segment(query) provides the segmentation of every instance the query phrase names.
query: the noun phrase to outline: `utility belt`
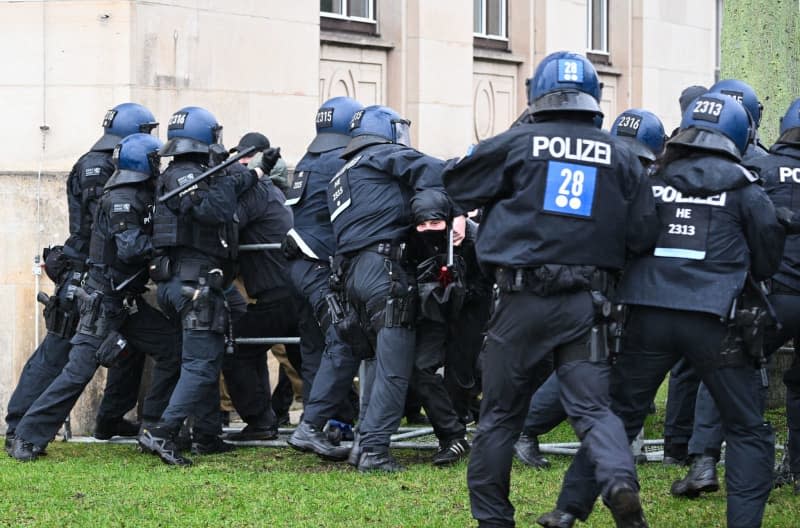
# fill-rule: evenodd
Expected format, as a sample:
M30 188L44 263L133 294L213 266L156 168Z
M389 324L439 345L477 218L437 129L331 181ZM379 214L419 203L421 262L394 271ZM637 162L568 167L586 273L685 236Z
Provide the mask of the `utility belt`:
M373 356L377 341L377 335L380 329L397 327L412 328L416 322L418 305L418 298L415 281L411 275L406 273L401 263L405 256L406 244L379 243L357 251L335 256L331 264L330 294L325 296L331 320L340 338L351 346L354 352L363 358ZM388 296L384 299L375 301L374 305L355 307L349 298L344 284L352 257L365 251L377 253L389 259L385 267L388 272L391 286Z
M352 258L362 252L373 252L402 264L406 264L407 250L407 244L404 242L393 242L383 241L371 245L351 252L345 253L345 257Z
M514 268L498 267L495 271L495 279L500 292L526 292L544 297L581 291L596 291L606 294L614 287L613 275L606 271L590 266L547 264L528 268Z
M325 296L327 308L327 314L317 314L318 322L323 329L326 324L333 325L336 334L343 342L349 345L355 357L366 358L373 356L377 340L372 337L372 333L365 330L369 325L368 317L351 304L345 286L346 275L351 263L351 257L358 252L345 254L338 254L331 258L329 284L330 293Z
M84 271L71 270L68 266L61 270L60 282L58 285L56 294L49 296L43 292L39 292L36 300L44 305L43 315L47 332L67 340L75 334L80 317L76 292L83 284L86 276Z
M152 258L148 267L149 274L151 279L157 282L163 282L171 280L175 275L182 281L197 282L202 278L206 278L211 270L220 270L222 279L221 288L227 287L234 276L233 266L217 265L205 259L191 258L185 258L175 259L166 254Z
M69 339L75 334L79 317L74 291L78 286L66 284L62 287L72 289L72 292L68 291L66 296L53 295L49 296L43 292L39 292L36 300L44 305L43 315L45 322L45 326L48 332L63 339Z
M218 268L214 268L194 279L197 286L185 285L181 287L181 294L190 301L182 313L183 330L209 331L215 333L225 335L225 354L235 354L235 345L232 319L230 315L230 308L224 293L224 272ZM183 266L187 270L195 270L190 266ZM179 277L181 269L179 265L178 270ZM184 279L181 275L181 280L193 280L191 279Z
M728 331L725 337L714 366L718 368L731 367L739 367L749 364L754 365L761 373L761 379L763 387L768 387L766 368L767 359L764 353L764 340L766 328L773 325L780 327L777 317L761 284L756 283L749 275L744 291L732 304L727 320Z

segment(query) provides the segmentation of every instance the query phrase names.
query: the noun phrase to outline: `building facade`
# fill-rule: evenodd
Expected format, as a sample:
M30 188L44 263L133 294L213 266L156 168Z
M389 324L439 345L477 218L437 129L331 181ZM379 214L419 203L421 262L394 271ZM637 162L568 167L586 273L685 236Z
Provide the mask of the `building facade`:
M260 130L280 147L290 166L299 160L314 132L313 117L321 100L346 94L368 104L386 104L411 120L413 145L429 154L447 158L461 155L470 144L505 130L527 105L525 83L537 62L550 52L565 49L589 54L604 81L602 104L607 123L628 107L646 107L661 116L668 130L679 123L678 94L688 84L711 85L718 67L719 3L715 0L49 0L0 1L0 53L5 67L0 75L0 97L5 125L0 132L0 189L6 205L0 212L0 229L6 244L0 261L0 290L6 305L0 327L0 415L5 407L22 367L44 332L35 298L36 291L53 289L46 277L37 273L34 258L45 245L62 243L68 234L64 182L73 162L100 136L104 111L123 101L136 101L150 108L163 124L178 107L193 105L208 107L223 124L226 143L232 145L247 131ZM76 431L88 430L104 372L98 378L72 413Z

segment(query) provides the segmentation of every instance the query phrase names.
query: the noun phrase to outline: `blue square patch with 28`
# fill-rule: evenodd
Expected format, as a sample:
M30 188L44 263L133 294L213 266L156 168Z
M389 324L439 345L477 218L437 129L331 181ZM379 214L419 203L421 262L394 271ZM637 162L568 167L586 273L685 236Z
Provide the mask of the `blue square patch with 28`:
M597 173L596 167L550 161L548 167L543 209L548 212L578 217L591 218L592 213Z

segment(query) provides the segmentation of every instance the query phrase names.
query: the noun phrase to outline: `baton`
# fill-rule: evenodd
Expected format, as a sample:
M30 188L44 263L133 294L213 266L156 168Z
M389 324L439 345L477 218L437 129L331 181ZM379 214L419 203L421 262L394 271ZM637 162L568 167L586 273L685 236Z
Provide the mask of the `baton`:
M448 236L447 259L447 264L448 270L452 268L454 264L454 234L453 229L451 226L448 231Z
M256 146L251 146L230 157L225 161L207 170L189 182L166 193L157 199L161 203L175 196L196 185L208 177L237 162L242 158L257 150Z
M134 274L127 278L121 283L115 287L113 291L117 292L122 290L124 288L149 268L142 268Z

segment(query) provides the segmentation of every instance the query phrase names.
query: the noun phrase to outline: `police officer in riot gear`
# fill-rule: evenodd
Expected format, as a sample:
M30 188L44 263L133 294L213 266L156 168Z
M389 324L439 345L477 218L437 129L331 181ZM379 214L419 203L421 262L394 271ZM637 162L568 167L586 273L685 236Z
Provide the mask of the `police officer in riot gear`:
M514 446L515 455L523 464L539 469L549 468L550 464L549 460L539 450L538 436L545 434L567 419L567 415L560 401L557 375L553 372L542 385L534 392L520 438ZM662 122L656 115L647 110L632 108L621 113L612 124L610 134L619 138L639 159L645 171L650 171L655 167L654 163L664 150L666 138Z
M349 311L337 325L337 332L356 349L374 351L376 358L375 379L368 398L369 404L359 425L360 445L358 468L362 471L374 470L397 471L403 469L389 453L390 436L399 425L413 363L414 343L415 298L414 277L407 263L407 241L413 224L409 202L415 190L439 184L443 162L410 148L409 122L387 107L371 106L355 113L350 124L352 138L342 154L348 161L328 185L328 204L336 240L336 255L332 272L342 284Z
M114 170L111 153L116 144L123 138L131 134L150 131L157 126L154 116L143 106L133 103L123 103L108 111L103 121L104 135L74 164L67 181L67 192L70 236L63 246L57 246L45 256L45 270L55 285L55 294L50 296L45 307L45 321L48 333L26 364L17 386L8 403L6 442L6 449L10 450L16 426L30 406L59 374L68 360L72 337L79 317L74 293L85 274L93 216L104 185ZM119 434L129 436L137 434L137 426L121 418L136 402L142 367L141 355L133 355L121 366L110 369L105 394L98 413L95 435L104 439Z
M725 79L717 82L709 88L709 92L727 95L737 100L745 109L750 119L750 135L748 141L748 145L742 156L742 164L749 168L749 162L767 155L767 148L759 141L758 132L763 112L763 106L758 97L754 89L748 84L743 81L736 79Z
M788 444L788 478L793 482L795 494L800 493L800 361L797 356L800 322L800 234L787 234L780 268L769 280L770 290L769 301L774 309L781 326L766 333L764 340L764 354L768 357L791 338L795 343L795 359L792 365L784 374L783 378L786 388L786 414L789 431ZM780 123L780 136L769 151L770 155L753 161L750 166L757 170L764 183L764 189L776 207L787 209L796 215L800 212L800 99L796 99L788 108Z
M716 468L716 463L720 460L723 437L723 427L720 413L707 387L700 382L696 395L694 421L687 447L688 459L691 465L685 477L675 481L671 487L671 493L676 496L692 497L705 492L716 491L719 487ZM741 164L749 169L757 172L768 153L759 141L757 132L760 124L763 108L753 88L743 81L735 79L726 79L715 83L708 92L730 96L738 101L745 109L749 118L750 128L746 148L743 152ZM766 390L764 385L759 398L765 402ZM756 378L760 379L760 373L755 373Z
M468 472L472 513L481 526L514 526L514 509L508 497L513 445L519 435L532 393L531 383L541 362L554 353L562 403L582 444L581 451L597 464L594 474L601 483L603 496L619 526L646 526L639 500L635 467L622 424L609 408L605 307L616 272L624 266L626 254L646 251L654 242L658 225L652 194L644 184L641 164L625 146L594 126L594 117L600 113L600 84L592 64L582 55L559 51L543 59L528 84L528 97L535 124L518 126L483 142L443 174L448 194L464 211L487 205L478 236L477 253L483 266L495 272L499 293L489 326L483 360L483 401ZM546 515L545 526L560 526L558 520Z
M309 302L325 339L324 351L320 356L308 399L304 399L304 412L303 419L288 441L289 445L301 451L312 451L327 459L344 460L349 455L349 449L334 445L322 430L331 418L339 418L346 422L353 422L354 412L346 402L361 360L337 334L332 324L337 315L331 313L329 305L332 295L329 284L331 258L336 252L336 241L328 209L327 192L329 183L346 162L340 157L350 138L349 126L354 114L364 108L356 100L346 97L336 97L323 102L316 115L316 136L309 145L306 153L295 168L293 183L288 192L286 204L291 206L294 214L294 227L287 234L282 248L289 262L292 281L297 289ZM307 369L308 358L303 357L303 370Z
M199 454L223 452L233 448L220 439L219 400L219 378L229 323L224 291L233 279L238 247L238 230L235 216L238 197L253 185L260 175L272 168L266 166L250 171L238 171L232 175L221 169L210 178L190 184L211 165L215 165L227 154L220 143L222 127L211 113L200 107L185 107L173 114L168 122L167 142L160 151L161 155L174 158L156 183L156 197L185 185L190 187L156 206L154 216L153 245L160 254L150 264L150 277L158 283L158 301L164 311L180 329L182 336L182 360L180 376L167 406L157 424L144 428L138 439L142 450L155 453L167 464L187 465L192 462L177 451L174 440L184 420L190 416L194 417L192 452Z
M726 474L728 496L727 525L732 528L759 526L772 484L772 466L774 462L774 438L771 426L763 421L759 395L760 383L754 374L762 356L758 338L766 312L760 292L750 285L773 274L779 265L784 239L783 229L778 223L772 203L757 182L758 178L738 164L749 137L749 119L743 108L732 97L709 93L695 100L683 116L680 132L669 141L661 169L653 177L652 188L663 224L654 252L633 261L626 269L619 290L619 299L630 307L626 331L625 349L615 365L612 392L614 410L622 419L631 438L641 427L649 404L666 374L681 354L688 358L713 396L721 414L727 443ZM593 462L579 452L568 472L558 504L559 509L584 519L589 514L597 492L592 475Z
M140 294L144 292L147 279L146 267L153 250L150 237L153 197L153 180L158 174L158 150L162 143L154 136L138 133L124 138L113 152L117 169L105 185L105 191L98 201L89 249L90 266L84 288L77 289L76 294L80 299L80 319L67 364L60 374L31 406L17 426L12 456L21 461L36 459L36 448L43 449L55 435L99 365L110 367L127 355L148 352L158 359L171 360L177 353L173 328L160 312L143 301ZM156 382L145 404L158 406L168 400L171 387Z

